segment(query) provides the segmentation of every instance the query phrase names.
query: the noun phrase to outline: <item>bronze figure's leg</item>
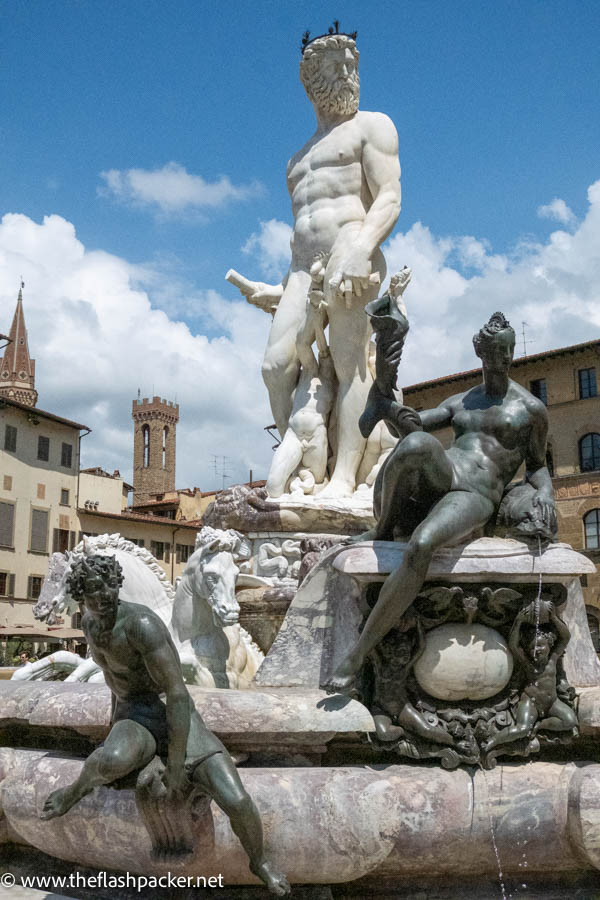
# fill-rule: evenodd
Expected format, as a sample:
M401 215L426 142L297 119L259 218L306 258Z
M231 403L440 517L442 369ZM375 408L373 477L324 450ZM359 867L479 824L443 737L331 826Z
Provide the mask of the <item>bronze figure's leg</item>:
M271 892L278 896L283 896L289 893L290 887L285 877L276 870L265 858L264 852L262 823L256 806L244 787L230 755L225 751L213 755L200 764L194 771L193 778L194 783L203 789L229 817L232 828L248 856L251 871L264 882Z
M382 714L378 714L373 716L377 736L379 740L385 742L397 741L407 736L404 728L393 724L392 719L389 715Z
M455 743L453 737L440 726L432 725L428 723L423 715L410 703L407 702L398 719L401 725L409 731L429 741L452 746Z
M97 786L109 784L146 765L156 753L156 742L151 733L140 724L132 720L125 719L117 722L112 728L103 746L94 751L87 759L80 775L76 781L67 787L53 791L46 800L40 818L49 819L63 815Z
M528 696L524 696L520 701L517 708L515 725L501 730L485 743L483 749L487 752L496 747L502 744L508 743L529 737L534 726L538 718L538 713L534 700Z
M416 432L403 439L385 461L377 478L375 488L381 513L378 519L375 531L377 540L394 540L394 525L405 513L408 506L416 502L420 504L432 504L452 489L452 468L441 443L432 435L422 432Z
M390 574L383 585L377 602L369 616L356 646L339 665L335 673L323 687L330 692L347 692L353 689L354 680L366 657L399 621L422 587L434 551L451 542L467 535L474 529L486 523L493 513L493 502L478 494L462 491L451 491L437 501L424 520L415 530L408 544L402 565ZM420 483L413 482L414 489L420 493L427 484L427 477L430 470L425 463L420 471L414 461L409 468L409 478L420 477ZM444 477L441 466L433 483L439 485ZM406 439L413 444L413 439L422 439L425 435L415 434ZM448 471L449 465L442 448L444 467ZM433 469L436 461L430 458ZM388 508L384 501L384 510Z
M538 721L536 724L536 731L542 730L557 731L570 730L578 726L578 720L574 710L558 698L553 704L548 712L548 717Z

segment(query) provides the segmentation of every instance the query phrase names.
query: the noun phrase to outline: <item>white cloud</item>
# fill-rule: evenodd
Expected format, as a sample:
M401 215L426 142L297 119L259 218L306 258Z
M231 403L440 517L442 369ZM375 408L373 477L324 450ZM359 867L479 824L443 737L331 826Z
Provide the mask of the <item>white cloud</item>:
M76 237L74 226L55 214L38 224L24 215L8 214L0 222L0 305L3 311L0 331L9 329L21 273L25 281L24 304L31 353L36 360L36 380L41 408L89 425L94 430L83 442L84 465L102 465L110 471L117 468L131 481L133 425L130 418L131 403L140 387L144 397L156 394L179 402L177 486L199 485L204 490L216 485L210 466L212 453L229 455L231 472L236 481L246 480L250 467L257 477L265 476L272 455L270 439L262 430L272 419L260 373L261 361L270 318L244 302L227 302L214 291L195 291L204 319L218 336L196 335L169 310L153 308L151 296L159 276L147 291L143 286L144 272L123 259L100 251L88 251Z
M256 256L263 276L276 282L280 281L288 269L291 256L290 243L292 229L288 224L276 219L272 219L268 221L261 221L259 231L252 234L248 239L242 249L244 253Z
M459 238L454 242L459 263L465 269L470 269L479 270L480 272L494 270L501 271L506 269L507 265L507 257L500 255L495 255L490 252L491 248L490 242L484 239L479 240L472 236L464 236Z
M184 167L175 162L169 162L160 169L150 170L135 168L124 170L113 169L99 173L105 184L98 189L99 194L121 202L153 209L166 216L171 216L187 212L218 208L231 201L241 201L260 194L263 190L260 184L256 181L246 185L234 186L227 176L222 176L214 182L208 182L202 176L189 173Z
M501 310L508 316L519 336L522 321L527 322L528 352L534 353L600 337L600 184L599 180L588 189L588 212L572 233L560 230L552 233L546 243L519 242L510 256L494 256L486 242L470 237L436 237L422 223L416 223L405 233L395 234L384 249L390 274L409 264L414 272L405 296L411 325L400 370L401 383L409 384L478 366L471 344L472 335L494 311ZM517 354L523 353L517 341Z
M548 204L539 206L537 212L539 218L548 218L566 225L571 225L576 222L576 218L574 214L563 199L555 198Z

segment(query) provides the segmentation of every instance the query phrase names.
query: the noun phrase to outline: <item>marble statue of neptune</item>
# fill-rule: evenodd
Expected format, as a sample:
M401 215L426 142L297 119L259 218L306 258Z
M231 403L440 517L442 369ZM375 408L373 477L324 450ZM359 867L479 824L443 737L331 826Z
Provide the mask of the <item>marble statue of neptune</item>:
M373 380L368 365L369 322L363 306L375 297L385 274L385 262L379 246L391 232L399 215L401 198L397 132L387 115L359 110L358 52L353 35L332 33L305 43L300 66L300 77L316 114L316 132L288 163L287 178L294 218L290 268L281 284L272 285L244 280L240 288L249 302L274 313L263 366L263 376L269 392L272 411L280 434L285 436L300 369L296 338L304 327L312 268L318 258L324 266L324 300L329 328L329 345L338 386L330 436L335 463L330 479L320 496L349 497L355 489L356 474L366 446L357 424Z

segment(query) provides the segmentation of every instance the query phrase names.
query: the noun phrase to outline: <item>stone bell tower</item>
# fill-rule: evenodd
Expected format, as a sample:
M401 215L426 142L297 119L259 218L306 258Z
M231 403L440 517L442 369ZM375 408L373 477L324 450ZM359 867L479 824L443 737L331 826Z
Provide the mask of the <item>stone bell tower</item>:
M142 400L138 397L132 404L132 416L134 423L134 452L133 483L134 487L133 504L146 503L160 494L175 490L176 452L176 427L179 417L179 405L156 396L150 401L147 397Z

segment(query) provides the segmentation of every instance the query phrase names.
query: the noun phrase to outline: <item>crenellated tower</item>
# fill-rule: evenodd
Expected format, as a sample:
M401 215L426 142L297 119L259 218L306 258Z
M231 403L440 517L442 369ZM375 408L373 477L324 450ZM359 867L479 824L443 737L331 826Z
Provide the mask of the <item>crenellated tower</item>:
M0 396L4 396L28 406L34 407L37 402L38 395L35 389L35 360L30 359L28 344L27 331L24 317L22 291L22 287L19 292L15 311L9 335L10 342L4 351L4 355L0 360Z
M176 427L179 417L179 404L154 396L151 401L147 398L134 400L132 407L132 416L134 423L134 452L133 483L134 487L133 504L146 503L154 498L155 494L162 494L175 490L176 454Z

